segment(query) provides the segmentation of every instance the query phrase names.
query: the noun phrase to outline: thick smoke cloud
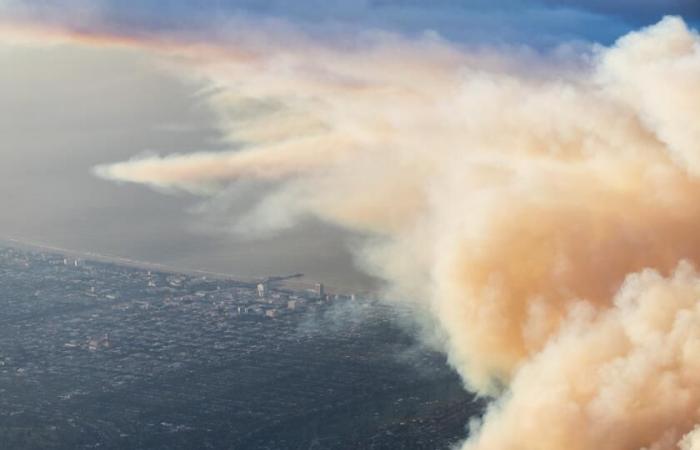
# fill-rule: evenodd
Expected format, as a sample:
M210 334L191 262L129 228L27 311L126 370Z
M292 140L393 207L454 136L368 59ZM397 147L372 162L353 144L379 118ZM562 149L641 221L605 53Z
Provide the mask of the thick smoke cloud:
M565 48L546 58L524 50L468 51L446 43L431 34L415 41L390 35L363 35L361 45L323 46L289 30L264 37L245 30L231 36L231 47L163 49L212 85L207 97L233 150L162 156L153 155L95 168L106 179L147 184L165 190L186 190L206 195L238 179L264 179L280 186L240 221L241 227L282 228L307 214L372 236L360 254L368 269L384 277L393 287L392 297L407 299L435 328L434 337L469 388L496 398L482 422L474 425L464 450L540 449L545 450L663 450L700 448L696 425L700 423L700 277L693 267L700 259L700 37L679 18L666 18L655 26L624 36L613 47L580 52Z
M700 420L700 305L700 279L685 260L700 262L700 242L698 237L700 180L700 39L678 19L668 18L653 27L623 37L614 47L593 52L582 70L579 62L535 74L522 68L530 57L520 56L521 64L507 63L502 54L466 54L433 38L412 42L383 37L373 41L370 50L339 52L300 41L284 49L256 49L246 57L203 62L202 69L220 88L210 99L221 114L223 127L242 150L140 159L97 168L101 177L195 191L238 178L278 179L282 187L254 210L248 221L274 227L304 213L379 236L364 254L371 266L395 286L402 297L411 297L436 318L448 357L471 389L500 396L464 449L538 448L543 449L672 449ZM268 101L272 108L243 107L253 99ZM681 445L693 446L691 435Z

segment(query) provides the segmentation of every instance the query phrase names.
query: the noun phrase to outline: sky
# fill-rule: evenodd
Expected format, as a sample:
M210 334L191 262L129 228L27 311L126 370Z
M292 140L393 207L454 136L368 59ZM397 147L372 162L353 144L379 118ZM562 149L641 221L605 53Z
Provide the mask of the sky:
M0 236L192 268L251 275L305 272L311 279L347 289L373 289L376 295L409 307L425 344L443 352L468 389L493 400L482 420L469 423L470 434L461 450L696 450L700 449L700 203L700 46L698 1L477 1L143 2L109 1L24 2L0 0L0 193Z
M626 30L654 22L664 15L681 15L689 21L700 19L700 8L695 0L624 0L612 2L601 0L465 0L437 0L428 2L420 0L309 0L294 2L279 0L164 0L146 0L137 2L120 0L69 0L60 2L4 0L5 15L15 18L67 24L76 28L102 27L135 33L162 30L173 32L207 32L218 22L224 22L232 16L289 21L323 33L351 32L368 28L408 33L420 33L431 29L452 40L479 42L534 42L551 45L562 40L580 39L610 42Z

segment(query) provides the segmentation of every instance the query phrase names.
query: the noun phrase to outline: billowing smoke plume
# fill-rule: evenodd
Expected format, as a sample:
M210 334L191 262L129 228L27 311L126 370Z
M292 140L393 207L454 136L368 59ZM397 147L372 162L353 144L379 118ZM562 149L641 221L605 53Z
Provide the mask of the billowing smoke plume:
M104 178L207 194L233 180L250 178L276 181L279 187L242 220L241 227L283 227L308 214L373 236L360 254L369 269L390 281L396 296L409 299L437 325L439 341L470 389L497 397L481 423L475 424L463 450L653 450L700 450L700 372L700 277L692 267L700 262L700 37L677 18L666 18L657 25L623 37L612 48L563 48L545 58L526 50L466 51L430 35L414 40L382 35L365 36L355 45L320 45L294 32L245 38L244 31L231 37L235 44L186 53L185 62L213 84L208 96L234 151L144 157L95 169Z

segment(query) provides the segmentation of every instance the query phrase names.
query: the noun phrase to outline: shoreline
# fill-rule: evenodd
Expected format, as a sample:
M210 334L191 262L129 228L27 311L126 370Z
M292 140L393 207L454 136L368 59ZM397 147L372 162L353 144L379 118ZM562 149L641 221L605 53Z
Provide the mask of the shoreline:
M43 251L85 260L117 264L140 269L155 270L168 273L210 277L210 278L245 283L257 284L267 279L277 276L268 274L263 276L242 275L213 271L202 269L182 268L160 263L138 260L119 256L87 251L83 251L61 247L38 241L16 237L0 236L0 246L13 247L26 250ZM302 280L282 280L274 282L279 286L284 286L296 290L312 289L319 281L302 278ZM332 294L346 294L351 292L366 296L376 296L377 292L361 291L357 292L332 286L328 286L323 282L325 291Z

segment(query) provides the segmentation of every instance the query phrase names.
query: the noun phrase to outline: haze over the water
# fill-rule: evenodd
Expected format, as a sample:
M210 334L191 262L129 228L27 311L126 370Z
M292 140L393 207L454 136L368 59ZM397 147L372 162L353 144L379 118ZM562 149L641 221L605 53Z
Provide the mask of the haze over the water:
M158 61L138 50L94 48L72 44L41 46L11 45L9 39L0 40L0 153L2 157L0 165L0 238L13 238L80 251L95 252L181 267L257 276L303 272L313 279L348 288L364 288L372 281L356 269L345 246L346 237L332 228L311 220L289 233L256 237L237 235L231 231L230 217L248 205L266 187L255 184L237 186L210 210L193 196L168 196L136 186L107 183L95 177L90 171L95 165L149 151L162 153L183 152L201 148L214 149L224 148L213 114L202 100L200 83L186 80L166 69Z
M51 46L44 35L31 46L19 45L7 36L0 43L0 130L1 136L0 195L0 237L13 237L78 250L98 252L179 266L253 275L302 271L327 283L359 288L373 282L357 268L346 246L355 242L343 232L311 218L283 233L252 237L233 232L230 218L241 213L269 186L240 182L212 205L187 195L167 196L135 185L106 183L90 175L91 166L149 152L167 154L228 148L206 99L208 86L200 80L171 70L142 49L83 45L73 41ZM423 2L311 1L298 2L216 1L142 1L136 2L88 1L34 2L0 0L0 17L5 27L27 26L98 33L113 32L125 36L152 34L174 38L197 37L198 41L223 40L237 29L236 22L264 22L264 26L299 27L321 41L327 34L341 42L361 44L361 33L391 32L419 37L424 32L460 43L520 46L527 43L543 50L572 42L609 42L626 31L657 20L664 13L680 13L695 21L698 15L692 2L616 2L621 6L611 7L605 2L569 1L557 6L551 2Z
M429 343L444 352L468 388L496 399L461 448L465 450L539 449L544 450L700 450L700 359L700 203L700 37L695 30L700 12L696 1L571 1L436 2L306 2L292 8L288 2L216 2L216 7L193 10L190 2L146 2L136 9L122 9L115 3L70 2L69 9L5 2L0 27L4 59L14 61L4 91L11 136L4 182L10 195L3 227L21 233L45 233L42 239L133 252L138 258L217 265L230 248L241 272L258 268L303 271L348 283L362 283L341 243L348 243L360 269L386 283L390 298L411 303ZM26 57L47 63L44 74L21 72ZM34 215L37 228L20 229ZM31 120L44 120L45 132ZM35 154L13 150L24 145Z

